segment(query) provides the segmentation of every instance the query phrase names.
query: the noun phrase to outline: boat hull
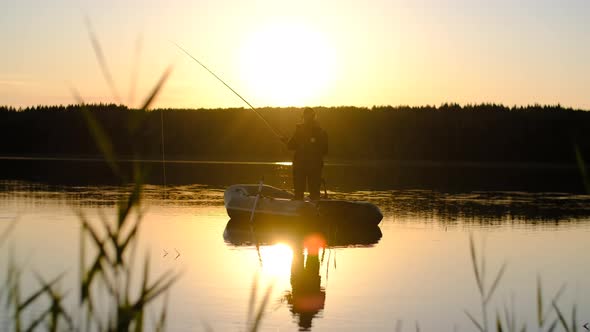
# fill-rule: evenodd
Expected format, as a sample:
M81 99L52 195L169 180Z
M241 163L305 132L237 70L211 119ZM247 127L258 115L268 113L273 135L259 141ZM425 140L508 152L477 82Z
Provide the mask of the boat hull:
M269 186L263 186L262 195L256 199L257 185L234 185L227 189L224 196L226 210L231 220L244 220L248 221L252 218L258 223L263 222L267 223L280 222L314 223L330 221L343 224L378 225L382 219L382 214L378 207L368 202L324 199L317 201L294 200L293 195L285 191Z

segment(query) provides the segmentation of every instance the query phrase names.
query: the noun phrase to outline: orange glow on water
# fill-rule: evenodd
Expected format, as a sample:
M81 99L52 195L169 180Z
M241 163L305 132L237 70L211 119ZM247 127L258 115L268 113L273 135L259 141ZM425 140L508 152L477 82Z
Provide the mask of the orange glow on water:
M309 235L305 237L304 242L304 246L307 250L308 255L318 255L319 251L320 248L324 248L326 245L326 241L324 237L320 234L315 233Z

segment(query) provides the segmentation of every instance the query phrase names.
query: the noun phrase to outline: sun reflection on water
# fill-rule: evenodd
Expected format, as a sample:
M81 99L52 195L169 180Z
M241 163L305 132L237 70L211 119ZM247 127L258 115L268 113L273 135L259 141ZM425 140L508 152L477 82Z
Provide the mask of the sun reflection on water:
M265 246L260 248L260 254L262 262L262 270L264 274L277 277L280 276L289 276L291 272L291 265L293 257L293 249L289 245L282 243L278 243L271 246Z

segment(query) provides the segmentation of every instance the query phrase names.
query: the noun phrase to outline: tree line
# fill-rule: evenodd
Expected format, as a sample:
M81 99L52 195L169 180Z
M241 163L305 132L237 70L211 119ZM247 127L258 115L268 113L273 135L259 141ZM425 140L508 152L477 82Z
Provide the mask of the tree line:
M466 105L443 104L439 106L374 106L369 108L353 107L317 107L318 120L329 136L329 160L371 160L504 163L545 163L576 164L585 156L590 159L590 112L564 107L557 105L536 105L512 107L495 104ZM114 104L95 104L83 106L101 125L112 142L116 154L122 158L161 159L163 147L167 159L196 160L234 160L241 161L290 159L291 154L255 114L251 110L242 108L220 109L160 109L141 111ZM22 108L0 107L0 156L60 156L97 157L101 155L91 134L80 105L42 106ZM301 108L260 108L259 112L274 126L287 136L293 133L296 123L300 122Z

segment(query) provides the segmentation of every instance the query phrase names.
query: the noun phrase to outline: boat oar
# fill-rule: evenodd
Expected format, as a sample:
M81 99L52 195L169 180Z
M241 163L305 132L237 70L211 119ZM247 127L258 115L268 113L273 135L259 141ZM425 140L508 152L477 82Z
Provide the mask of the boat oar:
M253 223L254 219L255 212L258 202L259 199L261 195L263 184L263 178L259 181L259 185L257 194L255 198L251 213L250 220L250 227L252 228Z
M254 218L257 205L262 192L264 178L260 178L262 179L259 182L258 191L256 196L254 202L251 213L249 224L251 234L253 242L255 243L258 256L260 265L262 266L262 257L260 251L260 247L255 235L254 230Z

